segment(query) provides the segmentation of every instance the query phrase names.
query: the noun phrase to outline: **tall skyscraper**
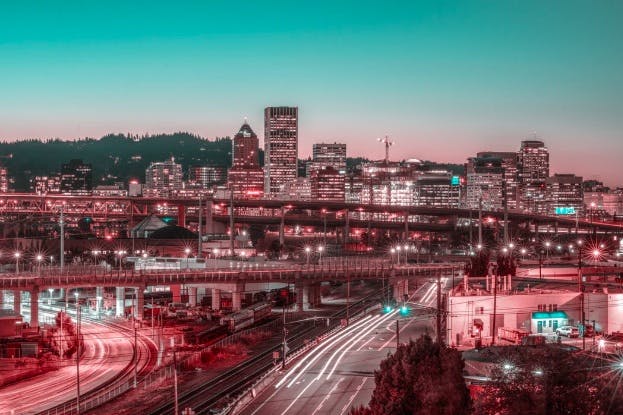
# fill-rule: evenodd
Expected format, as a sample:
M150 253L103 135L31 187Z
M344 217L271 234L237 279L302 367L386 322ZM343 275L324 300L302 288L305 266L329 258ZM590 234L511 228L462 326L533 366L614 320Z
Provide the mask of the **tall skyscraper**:
M263 196L264 192L264 173L259 164L259 156L258 151L259 141L257 136L249 125L245 122L241 127L239 131L234 137L232 143L232 167L228 172L228 184L230 189L236 198L259 198Z
M521 209L537 213L543 213L547 210L546 201L546 181L549 176L549 152L542 141L534 140L526 140L521 142L521 147L518 156L519 199Z
M485 152L477 152L477 158L496 158L501 160L501 165L503 169L503 193L502 197L506 200L507 205L509 209L516 209L518 206L518 153L514 152L502 152L489 151Z
M312 171L310 179L311 193L311 199L316 200L345 201L345 174L343 174L331 166L323 166Z
M64 163L61 168L60 189L61 193L73 195L88 195L92 193L92 165L88 163L83 163L83 161L79 159L73 159L68 163Z
M546 180L546 187L548 207L546 213L549 215L569 215L576 214L582 217L584 208L583 178L572 174L556 174Z
M297 176L298 146L298 107L267 107L265 110L265 134L264 138L265 150L264 176L265 180L265 194L272 196L277 195L281 187L296 180Z

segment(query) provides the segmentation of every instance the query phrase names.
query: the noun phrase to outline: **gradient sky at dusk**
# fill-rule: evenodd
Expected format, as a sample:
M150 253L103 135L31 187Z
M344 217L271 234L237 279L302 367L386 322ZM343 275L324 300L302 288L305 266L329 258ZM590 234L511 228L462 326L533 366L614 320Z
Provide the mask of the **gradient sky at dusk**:
M389 134L395 142L392 158L419 158L460 163L481 150L517 151L521 140L535 133L551 148L552 173L572 172L613 185L623 185L623 24L623 1L401 1L270 1L61 1L4 1L0 6L0 139L99 137L109 132L147 133L189 131L208 137L233 135L246 115L259 136L263 137L263 107L270 105L297 105L300 109L300 156L308 156L315 141L344 141L350 154L381 158L384 150L374 138Z

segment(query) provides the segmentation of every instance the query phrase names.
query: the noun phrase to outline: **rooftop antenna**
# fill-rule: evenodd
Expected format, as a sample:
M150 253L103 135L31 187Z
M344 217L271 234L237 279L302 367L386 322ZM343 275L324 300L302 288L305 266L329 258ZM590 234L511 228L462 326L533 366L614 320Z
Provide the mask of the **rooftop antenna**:
M395 143L391 141L387 135L383 138L378 138L377 140L385 145L385 158L384 160L386 164L388 163L389 159L389 147L393 145Z

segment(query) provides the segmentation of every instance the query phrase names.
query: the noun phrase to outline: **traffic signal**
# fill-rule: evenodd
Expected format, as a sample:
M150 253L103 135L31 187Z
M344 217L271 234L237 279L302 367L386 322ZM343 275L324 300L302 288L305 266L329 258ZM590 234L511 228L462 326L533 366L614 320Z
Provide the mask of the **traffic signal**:
M409 312L408 306L404 305L400 308L400 313L403 315L407 315Z
M383 309L385 313L388 313L392 311L394 309L390 306L392 305L386 304Z

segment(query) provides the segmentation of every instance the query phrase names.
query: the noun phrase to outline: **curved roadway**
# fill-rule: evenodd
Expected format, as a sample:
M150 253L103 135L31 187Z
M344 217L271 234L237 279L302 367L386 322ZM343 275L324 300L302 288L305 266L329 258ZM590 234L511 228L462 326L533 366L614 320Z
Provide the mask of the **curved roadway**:
M133 336L127 330L97 322L83 321L81 325L81 331L84 337L85 350L80 361L80 375L81 403L86 399L86 395L115 380L123 378L131 379L134 371L133 355L134 351ZM59 370L53 371L4 387L0 389L0 414L36 414L66 403L75 403L77 386L75 358L64 360L63 365ZM151 362L151 353L148 343L144 341L139 341L138 366L140 372Z

